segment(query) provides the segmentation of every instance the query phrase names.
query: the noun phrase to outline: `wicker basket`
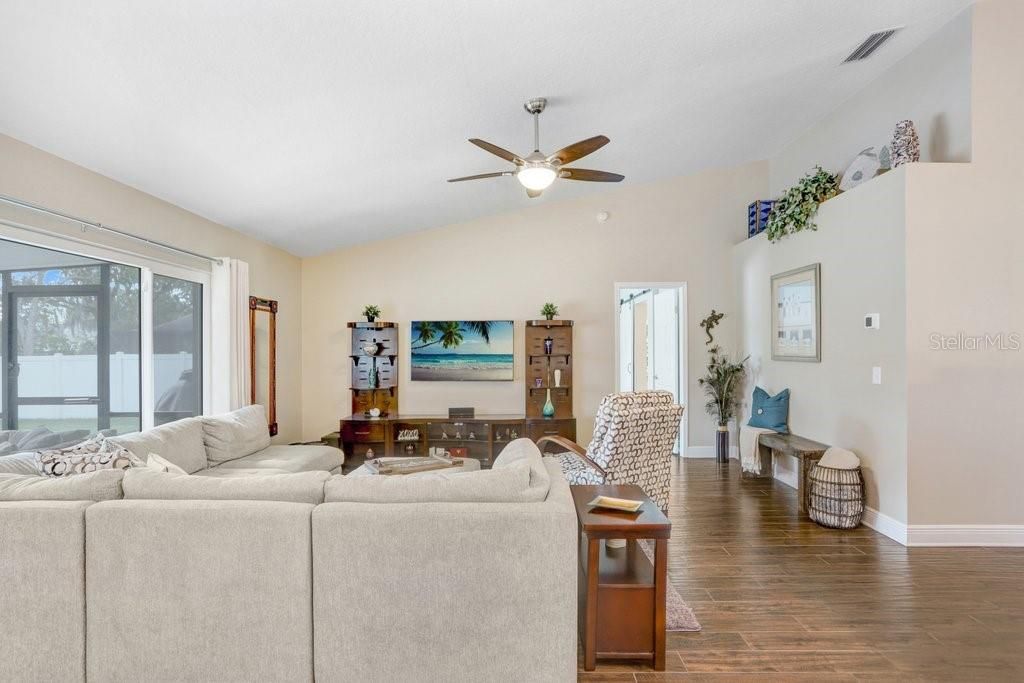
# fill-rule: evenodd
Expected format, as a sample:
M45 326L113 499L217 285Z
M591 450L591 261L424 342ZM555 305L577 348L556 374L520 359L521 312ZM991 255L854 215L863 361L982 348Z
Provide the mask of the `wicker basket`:
M864 487L861 469L839 469L814 465L809 474L808 512L811 519L822 526L839 529L853 529L861 524L864 508Z

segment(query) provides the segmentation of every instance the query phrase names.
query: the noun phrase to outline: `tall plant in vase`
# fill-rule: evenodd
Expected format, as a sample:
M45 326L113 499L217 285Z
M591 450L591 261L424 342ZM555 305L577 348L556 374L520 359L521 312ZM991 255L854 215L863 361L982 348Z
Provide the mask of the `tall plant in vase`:
M746 371L747 358L734 362L717 344L709 348L709 359L705 375L698 380L704 391L707 398L704 410L715 419L717 424L716 447L716 458L719 463L727 463L729 456L729 440L728 423L736 414L740 392Z

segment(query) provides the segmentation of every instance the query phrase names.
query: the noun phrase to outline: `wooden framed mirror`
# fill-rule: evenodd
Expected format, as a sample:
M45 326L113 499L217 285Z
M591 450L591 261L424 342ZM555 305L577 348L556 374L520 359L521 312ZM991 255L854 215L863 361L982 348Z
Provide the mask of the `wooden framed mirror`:
M249 299L250 319L250 403L264 405L267 413L269 433L273 437L279 432L276 416L276 317L279 302L250 295Z

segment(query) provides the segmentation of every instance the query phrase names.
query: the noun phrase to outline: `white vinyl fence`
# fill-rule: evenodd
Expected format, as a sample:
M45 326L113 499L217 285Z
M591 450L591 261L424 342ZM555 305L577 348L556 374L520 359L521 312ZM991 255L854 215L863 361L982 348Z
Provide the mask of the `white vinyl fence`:
M97 355L53 355L45 356L19 356L20 370L18 381L18 394L22 397L80 397L97 395ZM110 355L110 412L139 412L140 378L139 355L119 352ZM157 396L176 382L184 371L193 367L192 354L183 352L175 354L158 354L154 356L154 377ZM96 414L93 406L20 406L19 415L24 418L44 418L55 419L78 418Z

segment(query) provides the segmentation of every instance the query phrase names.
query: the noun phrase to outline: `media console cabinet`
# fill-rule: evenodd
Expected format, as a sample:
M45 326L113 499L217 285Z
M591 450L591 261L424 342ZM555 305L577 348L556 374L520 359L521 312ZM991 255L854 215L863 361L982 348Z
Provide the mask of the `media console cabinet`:
M471 457L479 460L482 468L488 468L507 443L517 438L527 437L534 441L546 436L561 436L576 441L576 419L571 417L560 418L528 417L524 415L479 415L472 418L450 418L445 415L403 415L399 414L374 418L357 414L340 420L339 443L346 455L345 472L355 469L367 459L368 450L374 457L389 456L425 456L431 447L442 447L461 457Z

